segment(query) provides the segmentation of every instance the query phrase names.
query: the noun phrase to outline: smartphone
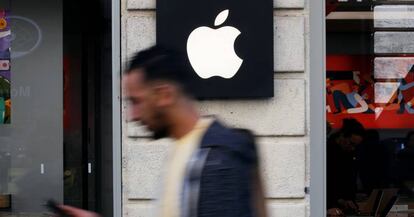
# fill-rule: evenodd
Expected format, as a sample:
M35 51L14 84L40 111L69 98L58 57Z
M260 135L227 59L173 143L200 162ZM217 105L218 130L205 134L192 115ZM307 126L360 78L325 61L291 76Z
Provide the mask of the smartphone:
M58 207L58 203L55 201L51 199L49 200L48 200L45 206L52 212L56 214L60 217L70 217L67 213L60 208Z

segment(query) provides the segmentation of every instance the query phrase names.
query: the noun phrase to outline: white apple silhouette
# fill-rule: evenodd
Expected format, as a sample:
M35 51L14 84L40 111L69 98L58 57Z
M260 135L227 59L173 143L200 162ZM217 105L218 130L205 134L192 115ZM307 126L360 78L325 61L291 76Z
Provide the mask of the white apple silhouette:
M219 76L228 79L232 78L237 73L241 66L243 60L236 55L234 48L234 44L236 39L241 32L236 28L229 26L225 26L217 29L213 29L205 26L201 26L192 31L187 40L187 52L191 65L199 77L206 79L215 76ZM224 10L216 17L215 24L216 27L224 23L228 16L230 10Z

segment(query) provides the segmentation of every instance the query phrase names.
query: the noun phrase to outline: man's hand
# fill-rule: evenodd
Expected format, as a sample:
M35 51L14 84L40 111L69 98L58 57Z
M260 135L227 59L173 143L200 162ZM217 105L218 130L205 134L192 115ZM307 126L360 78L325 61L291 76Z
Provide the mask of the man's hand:
M74 207L63 205L59 205L59 209L60 208L70 216L73 217L100 217L100 215L96 213L89 211L81 209L76 208Z
M332 208L328 210L327 213L327 217L343 217L345 216L343 212L340 209L336 208Z

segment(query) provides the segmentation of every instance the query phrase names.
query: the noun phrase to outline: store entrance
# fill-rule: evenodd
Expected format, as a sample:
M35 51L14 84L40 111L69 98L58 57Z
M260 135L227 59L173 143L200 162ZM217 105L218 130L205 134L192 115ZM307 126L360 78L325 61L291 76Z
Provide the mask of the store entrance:
M106 216L112 216L112 102L111 26L111 1L103 0L83 1L77 0L75 1L64 1L63 6L63 82L64 112L63 116L64 136L64 203L70 205L96 211Z

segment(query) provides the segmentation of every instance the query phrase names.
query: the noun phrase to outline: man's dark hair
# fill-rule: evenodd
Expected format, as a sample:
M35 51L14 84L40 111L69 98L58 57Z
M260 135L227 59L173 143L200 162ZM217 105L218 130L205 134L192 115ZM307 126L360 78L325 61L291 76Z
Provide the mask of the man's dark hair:
M129 66L125 72L125 74L129 74L134 72L134 70L141 69L142 73L144 73L144 77L145 81L165 81L174 83L182 89L184 93L188 94L189 92L188 82L189 78L189 73L184 66L184 59L182 55L175 51L158 45L156 45L144 50L136 53L130 62Z
M365 135L365 130L362 124L355 119L351 118L347 118L349 119L343 119L343 125L341 129L341 132L346 136L356 135L363 136Z

